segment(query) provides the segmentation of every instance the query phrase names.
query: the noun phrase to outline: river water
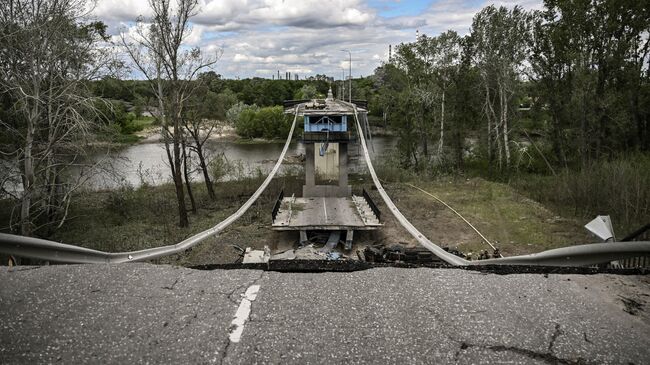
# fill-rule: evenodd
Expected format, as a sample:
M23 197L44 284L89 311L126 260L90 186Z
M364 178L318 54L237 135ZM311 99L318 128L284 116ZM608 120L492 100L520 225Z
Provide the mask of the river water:
M163 143L143 143L130 146L114 152L107 156L98 154L92 157L97 160L102 159L113 168L111 173L101 173L88 180L86 188L95 190L102 189L112 189L126 184L136 187L140 186L144 183L155 185L171 182L171 177L165 149ZM266 175L272 168L280 154L284 145L283 143L262 143L246 144L229 141L214 140L206 142L206 151L208 156L222 155L235 168L221 180L232 180L247 176L261 174ZM303 170L303 164L299 158L305 154L305 146L301 142L295 141L290 144L286 159L281 168L280 173L300 174ZM372 144L375 151L369 146L373 160L393 149L396 144L396 139L392 137L375 137ZM365 163L360 153L360 148L357 143L353 143L349 146L350 172L361 172L366 171ZM203 181L202 173L196 169L191 176L196 181ZM198 167L198 163L194 161L193 165Z

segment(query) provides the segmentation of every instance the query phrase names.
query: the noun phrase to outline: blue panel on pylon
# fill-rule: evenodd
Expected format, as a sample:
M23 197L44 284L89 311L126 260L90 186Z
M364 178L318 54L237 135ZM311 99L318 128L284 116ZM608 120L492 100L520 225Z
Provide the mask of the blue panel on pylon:
M304 117L304 128L305 132L347 132L347 116L335 115L310 115Z

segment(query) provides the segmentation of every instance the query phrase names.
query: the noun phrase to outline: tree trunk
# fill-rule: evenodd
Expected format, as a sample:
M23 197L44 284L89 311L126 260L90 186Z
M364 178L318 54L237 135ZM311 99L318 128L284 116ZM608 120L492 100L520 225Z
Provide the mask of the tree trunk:
M216 195L214 191L214 187L212 182L210 176L205 159L203 152L203 146L199 144L196 151L199 158L200 165L204 176L204 179L208 193L210 198L214 201L216 200Z
M190 200L193 214L196 214L197 212L196 202L194 198L189 175L189 167L188 162L187 149L184 141L182 144L183 168L185 183Z
M173 158L174 162L172 166L173 176L178 204L179 218L179 227L187 227L189 224L184 196L184 191L181 167L182 162L181 159L180 132L178 116L174 114L173 116L174 120L173 135L172 137L173 141Z
M445 92L443 87L442 95L441 112L440 133L440 139L438 149L438 153L440 157L442 157L444 142L444 132L445 110Z
M484 112L486 116L487 122L487 133L486 137L488 158L489 166L492 166L493 160L492 141L491 137L492 135L492 127L490 111L490 95L489 88L487 84L487 80L483 80L485 81L485 101Z
M428 145L426 129L426 125L425 118L427 114L427 109L423 107L422 110L423 110L421 120L421 139L423 151L423 155L428 159Z
M506 94L506 91L502 85L500 91L502 103L502 111L501 109L502 120L501 124L503 129L502 133L503 133L504 152L506 160L506 167L510 167L510 152L509 148L508 127L508 102Z
M21 201L21 224L20 233L24 236L32 236L31 207L31 196L33 192L34 176L33 158L32 153L34 137L34 120L37 115L37 106L34 106L29 119L27 122L27 130L25 142L24 161L24 168L22 181L23 183L23 195Z
M559 163L566 168L567 164L566 156L564 152L564 141L558 107L557 105L551 107L554 109L552 115L553 125L551 137L552 137L552 144L554 152Z

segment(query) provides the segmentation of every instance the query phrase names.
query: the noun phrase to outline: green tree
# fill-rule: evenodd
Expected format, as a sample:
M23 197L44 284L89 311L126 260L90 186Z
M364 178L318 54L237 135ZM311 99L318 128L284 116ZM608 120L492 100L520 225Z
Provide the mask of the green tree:
M317 98L318 94L316 87L310 84L306 84L294 94L293 98L297 100L313 99Z
M65 223L74 191L86 180L93 166L80 161L87 161L83 147L91 132L95 129L96 101L88 88L91 80L99 78L104 68L111 61L107 50L99 45L107 40L105 24L87 21L83 14L89 4L82 0L9 0L0 2L0 92L5 106L0 114L0 139L4 144L0 148L3 169L9 165L8 176L3 177L3 191L5 181L20 181L21 191L11 193L19 212L17 227L12 227L24 235L47 234ZM81 170L81 174L71 173L75 169Z
M488 159L492 163L495 159L499 169L510 166L511 162L510 132L515 126L515 98L521 78L523 66L528 54L528 45L530 44L533 15L516 6L511 10L504 7L497 8L489 5L474 16L471 32L474 61L481 75L484 102L483 103L484 115L487 122L487 131L486 136Z

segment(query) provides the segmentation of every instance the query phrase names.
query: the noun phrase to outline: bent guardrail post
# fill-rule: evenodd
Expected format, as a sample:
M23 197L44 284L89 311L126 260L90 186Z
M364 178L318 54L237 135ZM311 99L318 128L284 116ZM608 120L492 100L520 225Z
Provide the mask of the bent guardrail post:
M476 261L472 261L470 265L523 265L546 266L590 266L617 260L647 255L650 254L650 241L637 241L635 242L597 243L571 246L554 249L532 254Z

